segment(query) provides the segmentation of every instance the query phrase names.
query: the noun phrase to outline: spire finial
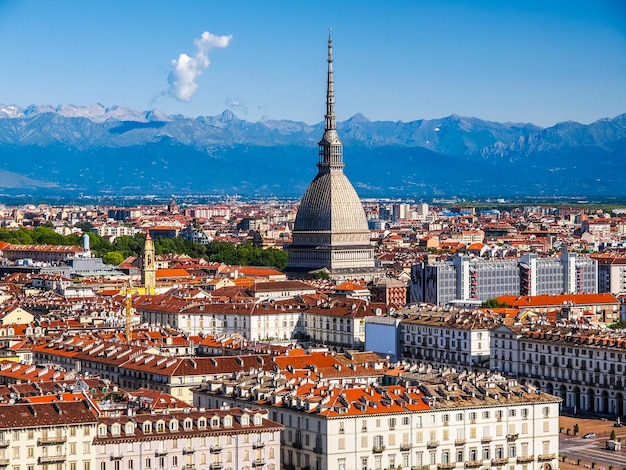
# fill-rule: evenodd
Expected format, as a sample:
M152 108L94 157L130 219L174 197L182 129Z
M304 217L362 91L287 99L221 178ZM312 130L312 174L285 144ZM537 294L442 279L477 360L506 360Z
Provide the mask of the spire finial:
M332 28L329 28L328 47L328 67L327 90L327 110L325 118L326 124L326 130L332 130L336 129L336 124L334 112L334 88L333 69L332 62L333 64L332 47Z
M324 135L319 143L319 160L318 165L320 171L341 170L343 167L343 157L342 144L337 134L336 119L334 111L334 90L333 67L332 34L331 34L332 28L329 28L328 45L328 57L327 88L326 107Z

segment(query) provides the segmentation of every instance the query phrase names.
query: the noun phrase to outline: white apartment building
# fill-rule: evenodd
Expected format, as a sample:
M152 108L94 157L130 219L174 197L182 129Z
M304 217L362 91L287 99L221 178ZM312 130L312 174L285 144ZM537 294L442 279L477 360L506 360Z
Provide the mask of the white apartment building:
M548 393L556 395L563 399L563 409L572 412L584 411L624 419L626 415L626 333L586 327L569 327L550 325L538 325L504 324L492 329L491 340L492 354L490 364L491 369L528 380Z
M509 470L546 470L558 468L558 418L560 399L498 375L454 374L425 368L399 379L398 384L384 387L360 386L344 386L326 387L323 380L312 386L306 380L284 383L270 389L265 382L258 388L239 388L236 381L211 381L194 391L194 404L210 406L224 402L232 406L256 406L260 401L269 411L269 417L285 426L282 436L281 464L284 469L345 470L353 469L422 468L432 470L460 468L505 468Z
M439 308L424 309L414 306L398 312L402 314L408 314L409 318L401 320L399 324L402 346L401 355L402 359L427 363L437 367L454 367L460 370L475 367L488 368L491 352L490 331L496 324L496 319L486 311L478 310L469 311L461 310L455 310L443 311Z
M2 417L0 421L0 467L16 470L48 469L95 470L94 456L92 447L97 421L88 404L82 401L56 401L52 403L23 403L0 406Z
M93 446L96 470L159 469L210 470L279 470L280 432L284 427L267 419L267 414L258 410L245 410L223 407L219 409L187 410L162 414L125 415L98 419L97 432Z

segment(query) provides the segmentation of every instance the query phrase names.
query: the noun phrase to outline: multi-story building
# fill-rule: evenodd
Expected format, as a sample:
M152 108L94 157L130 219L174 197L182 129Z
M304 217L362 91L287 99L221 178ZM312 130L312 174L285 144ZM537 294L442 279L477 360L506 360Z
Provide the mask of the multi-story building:
M95 470L94 463L93 440L96 433L97 419L90 406L86 401L57 401L48 403L23 403L0 406L2 417L0 421L0 467L23 469L46 468L51 469L62 468L72 470ZM14 467L7 467L12 463Z
M476 367L488 368L491 353L490 331L497 323L495 317L483 311L470 311L458 310L447 312L428 310L419 311L415 314L414 309L404 309L400 313L409 313L410 317L399 322L400 335L402 343L402 359L427 363L437 367L454 367L460 370Z
M598 262L598 292L608 292L615 294L626 292L626 256L612 254L602 255L592 256Z
M219 303L208 300L190 300L175 296L164 295L160 296L144 296L134 302L133 306L143 322L151 324L172 327L191 335L203 334L214 335L222 334L227 335L240 334L248 340L290 340L303 332L301 316L306 305L293 301L283 303L276 301L256 301Z
M558 418L560 399L539 391L533 386L521 386L514 380L491 374L459 374L424 367L397 378L398 384L387 386L327 386L323 380L312 383L304 371L291 370L291 376L255 377L243 374L234 380L211 380L194 391L194 405L212 407L216 402L241 407L262 405L268 409L270 418L286 426L282 434L281 460L284 468L325 470L329 469L436 468L478 468L537 469L556 468L558 464Z
M284 426L268 420L267 411L234 409L222 405L221 409L186 410L164 414L130 414L98 418L97 429L93 443L93 454L96 470L163 469L249 470L253 469L276 470L280 469L280 434Z
M51 343L40 345L33 350L34 362L52 364L65 369L89 375L96 375L119 384L127 390L136 390L143 387L168 393L180 400L190 402L192 397L190 389L211 378L250 370L261 371L272 368L273 363L270 355L250 355L215 357L173 357L165 354L157 354L156 349L101 342L86 342L84 352L80 341L66 341L62 339ZM21 365L7 362L0 368L0 382L10 383L32 377L43 376L43 371L34 366L22 366L30 374L24 377L24 372L16 378L14 369L18 369ZM45 368L46 378L61 378L65 373ZM2 367L7 367L7 372L3 375Z
M599 330L586 327L560 327L553 325L535 325L506 323L494 328L491 333L491 346L492 352L490 366L492 370L498 370L510 375L528 380L548 393L560 396L563 400L563 409L572 412L588 412L619 417L623 420L626 415L626 381L624 375L626 371L626 335L608 330Z
M532 253L524 255L519 259L503 260L472 258L466 255L457 256L450 260L429 264L425 263L413 265L411 279L411 301L445 305L454 301L480 302L503 295L532 295L570 293L597 293L598 279L596 260L573 253L563 253L560 258L541 258Z

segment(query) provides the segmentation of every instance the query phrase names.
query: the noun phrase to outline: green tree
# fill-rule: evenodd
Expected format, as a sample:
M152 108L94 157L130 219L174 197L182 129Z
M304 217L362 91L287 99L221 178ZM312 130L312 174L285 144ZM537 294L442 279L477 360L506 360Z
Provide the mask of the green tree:
M608 325L608 328L613 329L626 329L626 321L621 321Z
M508 308L509 306L507 303L498 301L496 298L492 298L482 302L480 307L483 308Z
M118 251L110 251L105 253L102 257L103 263L117 266L124 261L125 258L124 258L123 254Z
M92 223L88 221L82 221L75 224L74 227L79 228L84 232L91 232L93 228L94 227Z

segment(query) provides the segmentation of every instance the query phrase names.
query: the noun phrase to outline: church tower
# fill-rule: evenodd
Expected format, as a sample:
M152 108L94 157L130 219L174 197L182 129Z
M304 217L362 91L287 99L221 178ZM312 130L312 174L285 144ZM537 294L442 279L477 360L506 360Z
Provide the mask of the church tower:
M154 293L156 285L156 274L155 251L154 243L152 239L149 230L146 235L142 262L141 279L142 286L146 289L146 294L150 295Z
M296 218L292 235L294 241L285 248L289 255L286 273L294 277L308 277L312 271L327 270L333 279L360 279L371 280L376 272L374 260L374 249L370 242L370 233L362 204L354 188L344 173L343 145L338 135L336 125L333 71L332 39L329 35L328 44L328 59L326 109L324 133L319 143L318 173L310 184L301 201Z

